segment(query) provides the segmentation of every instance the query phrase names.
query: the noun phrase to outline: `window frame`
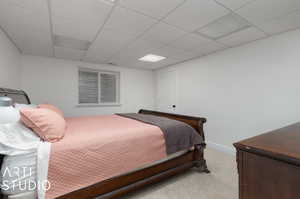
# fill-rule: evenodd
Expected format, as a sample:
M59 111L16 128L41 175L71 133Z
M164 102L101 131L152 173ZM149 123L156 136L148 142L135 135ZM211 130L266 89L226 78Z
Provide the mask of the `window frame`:
M95 69L83 67L78 67L77 76L77 107L88 107L107 106L120 106L122 105L120 101L121 101L120 93L120 89L121 75L120 71L107 70L103 69ZM79 75L80 71L85 72L93 72L98 74L98 103L80 103L79 88ZM101 102L101 74L105 74L116 75L116 102L106 103Z

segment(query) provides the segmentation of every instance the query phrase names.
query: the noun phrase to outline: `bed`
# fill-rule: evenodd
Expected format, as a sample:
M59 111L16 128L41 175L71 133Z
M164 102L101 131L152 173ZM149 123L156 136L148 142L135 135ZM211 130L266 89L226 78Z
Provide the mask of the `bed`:
M111 198L118 198L127 193L140 188L146 185L158 182L169 177L185 171L194 167L197 171L207 173L209 172L204 157L205 142L200 145L196 145L190 149L176 154L164 159L148 165L144 167L128 171L120 175L117 175L108 179L100 181L89 186L84 187L58 197L60 199L75 199L83 198L81 199L96 198L102 199ZM145 110L140 110L139 114L153 115L168 118L186 123L196 130L204 141L205 140L203 128L203 124L207 121L205 118L196 117L181 115ZM24 91L18 90L0 88L0 96L7 96L13 99L17 103L30 104L30 100L28 96ZM1 166L2 164L3 156L1 156L0 160Z

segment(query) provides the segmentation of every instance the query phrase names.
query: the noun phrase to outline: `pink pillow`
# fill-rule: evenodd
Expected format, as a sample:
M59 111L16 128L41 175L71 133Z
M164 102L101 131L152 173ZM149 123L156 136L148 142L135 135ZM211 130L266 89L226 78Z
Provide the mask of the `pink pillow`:
M36 107L41 108L49 109L57 113L63 117L64 117L64 115L62 111L60 109L53 105L49 104L41 104Z
M52 142L56 142L63 138L65 134L66 127L66 123L63 117L55 112L51 110L43 108L24 108L20 110L21 118L22 122L28 127L30 128L45 141Z

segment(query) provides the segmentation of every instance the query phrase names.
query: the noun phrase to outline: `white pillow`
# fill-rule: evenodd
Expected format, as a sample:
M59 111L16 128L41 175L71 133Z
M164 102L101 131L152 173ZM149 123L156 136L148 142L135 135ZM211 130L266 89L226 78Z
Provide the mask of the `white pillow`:
M14 107L19 110L23 108L37 108L37 105L33 104L20 104L16 103L15 102Z
M11 106L7 106L5 107L1 107L0 112L0 124L13 123L18 122L20 119L20 111L17 109Z
M0 125L0 154L9 155L18 155L30 153L37 150L41 140L40 139L35 133L28 128L24 126L21 122L15 122L17 123L1 124Z

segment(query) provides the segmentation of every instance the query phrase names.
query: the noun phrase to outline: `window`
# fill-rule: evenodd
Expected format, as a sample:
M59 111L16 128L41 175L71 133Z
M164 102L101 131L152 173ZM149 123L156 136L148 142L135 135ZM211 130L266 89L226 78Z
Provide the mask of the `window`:
M87 69L79 68L79 105L119 105L120 102L119 91L120 73L118 72Z

